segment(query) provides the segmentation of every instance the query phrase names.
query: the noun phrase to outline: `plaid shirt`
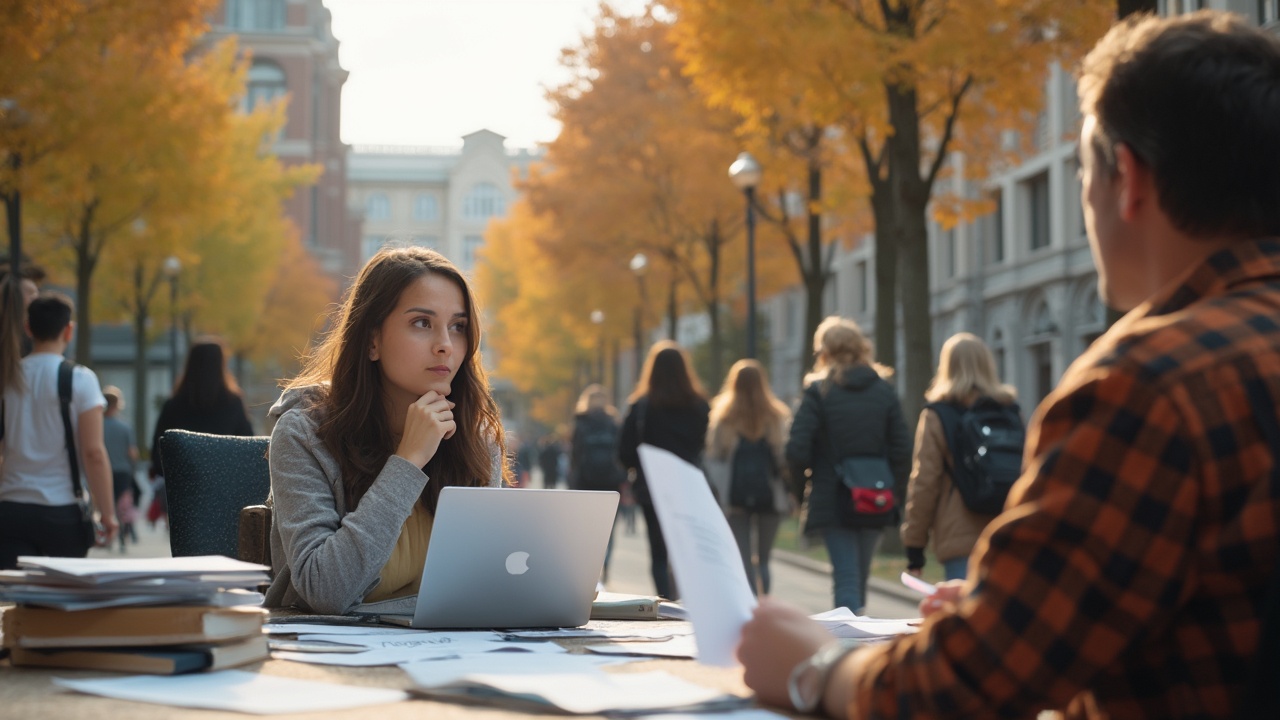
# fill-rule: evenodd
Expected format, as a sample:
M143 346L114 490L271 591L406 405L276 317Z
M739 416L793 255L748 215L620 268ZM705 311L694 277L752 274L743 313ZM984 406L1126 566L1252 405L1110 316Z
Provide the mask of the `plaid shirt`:
M929 618L919 633L863 652L849 712L855 718L1032 717L1042 708L1064 709L1069 718L1224 718L1238 711L1245 686L1255 668L1263 604L1277 563L1280 469L1275 442L1280 404L1280 239L1249 242L1215 254L1169 289L1127 315L1076 361L1040 406L1029 428L1024 475L1013 488L1004 512L987 528L972 555L966 593L955 612Z

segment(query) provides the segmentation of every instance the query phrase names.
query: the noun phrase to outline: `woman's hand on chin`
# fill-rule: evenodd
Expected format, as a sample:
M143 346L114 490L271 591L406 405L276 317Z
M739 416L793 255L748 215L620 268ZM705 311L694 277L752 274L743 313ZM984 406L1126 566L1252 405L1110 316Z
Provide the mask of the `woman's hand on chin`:
M442 440L452 437L457 429L452 410L455 404L435 390L431 390L410 405L406 412L404 428L396 454L404 458L418 467L424 467L434 456Z

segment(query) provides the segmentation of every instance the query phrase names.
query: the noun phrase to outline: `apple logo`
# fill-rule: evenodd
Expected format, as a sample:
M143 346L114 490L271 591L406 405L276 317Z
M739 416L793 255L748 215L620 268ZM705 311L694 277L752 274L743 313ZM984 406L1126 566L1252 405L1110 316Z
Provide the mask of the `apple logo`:
M527 572L529 568L527 563L529 556L529 552L518 551L510 554L506 559L505 564L507 572L512 575L521 575Z

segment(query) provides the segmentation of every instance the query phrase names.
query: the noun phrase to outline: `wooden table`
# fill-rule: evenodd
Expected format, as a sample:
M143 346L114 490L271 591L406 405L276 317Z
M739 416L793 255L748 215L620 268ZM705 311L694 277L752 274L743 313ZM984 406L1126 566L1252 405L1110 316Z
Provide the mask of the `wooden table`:
M182 708L110 699L76 693L53 685L54 677L75 678L122 677L119 673L39 668L14 668L5 660L0 662L0 720L168 720L172 719L209 720L246 716L238 713ZM518 717L528 714L494 707L446 703L415 697L405 702L345 710L277 716L292 718L375 718L379 720L421 719L448 720ZM238 669L278 676L358 686L409 690L411 684L407 675L397 667L336 667L277 660L270 660ZM690 660L655 659L606 667L606 671L619 673L661 670L694 683L746 697L751 693L743 684L741 670L707 667ZM573 652L589 641L561 640Z

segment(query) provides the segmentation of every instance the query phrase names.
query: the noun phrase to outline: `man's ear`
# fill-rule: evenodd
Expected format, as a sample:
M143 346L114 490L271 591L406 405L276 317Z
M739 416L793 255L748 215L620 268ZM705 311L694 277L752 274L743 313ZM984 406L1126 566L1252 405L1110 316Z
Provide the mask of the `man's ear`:
M62 340L69 344L72 340L74 336L75 322L71 320L62 332Z
M1126 222L1133 221L1145 204L1154 200L1153 178L1148 167L1142 163L1127 145L1118 143L1115 147L1116 169L1116 183L1118 188L1117 207L1120 218Z

